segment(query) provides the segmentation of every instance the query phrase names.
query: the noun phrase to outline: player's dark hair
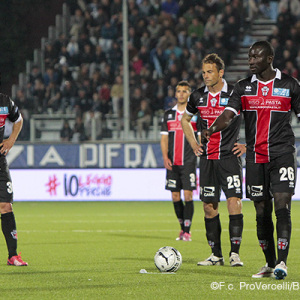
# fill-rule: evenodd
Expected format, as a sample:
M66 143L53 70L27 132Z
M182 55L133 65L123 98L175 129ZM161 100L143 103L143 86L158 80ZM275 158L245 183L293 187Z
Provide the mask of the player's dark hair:
M218 71L223 70L225 70L225 64L223 60L215 53L211 53L211 54L206 55L202 61L202 65L205 64L216 64Z
M182 81L178 82L178 84L176 86L176 90L178 86L186 86L190 89L188 90L191 91L191 85L186 81Z
M267 41L257 41L259 42L255 42L251 47L251 48L255 47L259 47L263 48L267 56L273 56L274 58L274 49L272 45Z

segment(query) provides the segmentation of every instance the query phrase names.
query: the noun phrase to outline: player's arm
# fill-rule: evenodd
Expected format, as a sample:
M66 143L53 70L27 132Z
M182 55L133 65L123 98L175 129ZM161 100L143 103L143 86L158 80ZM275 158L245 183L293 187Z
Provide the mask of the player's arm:
M187 114L187 112L185 111L182 117L181 122L182 128L185 136L190 145L194 152L197 157L203 153L202 144L197 142L193 128L191 124L192 115Z
M244 144L236 143L235 142L234 147L232 150L235 155L237 155L237 157L239 157L243 155L245 152L246 154L246 145Z
M235 115L235 114L232 110L228 109L225 109L222 113L222 114L218 116L218 117L208 129L206 129L202 130L201 137L201 141L202 143L206 143L210 140L210 136L215 133L223 130L227 128L230 124Z
M161 137L161 142L160 140L162 154L164 163L164 167L169 170L172 170L172 163L168 156L168 135L166 134L162 134Z
M3 154L7 154L9 151L13 146L18 137L23 125L23 119L21 115L20 115L18 119L13 124L12 132L8 139L3 140L1 144L0 142L0 153Z

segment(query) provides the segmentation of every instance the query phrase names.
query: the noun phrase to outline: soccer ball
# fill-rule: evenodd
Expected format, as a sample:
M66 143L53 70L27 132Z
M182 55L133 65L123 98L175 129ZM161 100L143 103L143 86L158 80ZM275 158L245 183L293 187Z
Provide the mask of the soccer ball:
M154 260L155 264L159 271L164 272L176 272L180 267L182 263L182 257L179 251L174 248L170 246L166 246L161 248L155 253Z

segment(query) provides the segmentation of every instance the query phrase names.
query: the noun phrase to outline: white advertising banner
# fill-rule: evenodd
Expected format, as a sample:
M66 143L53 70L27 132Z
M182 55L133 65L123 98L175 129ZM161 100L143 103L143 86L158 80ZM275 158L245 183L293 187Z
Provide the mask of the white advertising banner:
M14 195L14 201L171 201L171 192L165 189L165 183L166 169L121 169L25 169L12 169L11 174L13 183ZM297 184L295 194L293 199L300 200L300 184ZM199 199L199 185L194 193L194 200ZM220 200L226 200L223 192ZM197 177L197 184L199 182Z

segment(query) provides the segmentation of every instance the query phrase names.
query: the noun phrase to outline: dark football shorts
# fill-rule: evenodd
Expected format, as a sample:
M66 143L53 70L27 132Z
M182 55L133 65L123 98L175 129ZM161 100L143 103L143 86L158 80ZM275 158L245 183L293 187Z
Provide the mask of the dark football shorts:
M236 156L231 157L219 160L211 160L203 158L200 158L200 198L202 201L207 203L218 202L220 201L221 189L222 189L227 199L233 197L242 198L242 183L243 185L242 166L241 159Z
M196 164L187 164L183 166L172 166L172 171L168 170L167 169L166 180L165 189L169 190L172 192L177 192L181 190L195 190L197 187L196 168Z
M8 167L6 158L2 156L1 158L0 156L0 202L4 202L11 203L13 202L13 193L12 182L10 174Z
M295 153L290 153L285 155L278 157L272 160L268 163L260 163L246 162L246 197L254 201L262 201L268 197L272 197L273 194L278 192L283 193L289 193L294 194L296 182L297 169L296 162Z

